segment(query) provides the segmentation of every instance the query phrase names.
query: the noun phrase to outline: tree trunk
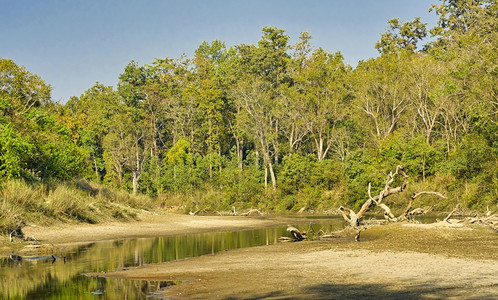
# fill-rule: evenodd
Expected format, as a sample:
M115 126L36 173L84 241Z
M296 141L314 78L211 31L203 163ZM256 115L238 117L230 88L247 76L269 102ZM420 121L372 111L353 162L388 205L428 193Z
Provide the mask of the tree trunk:
M133 191L133 195L136 195L138 191L139 184L139 180L140 176L139 176L136 171L132 172L132 181Z
M276 177L274 172L273 165L270 160L268 163L270 175L271 176L272 184L273 189L276 189L277 185Z
M238 166L239 170L241 170L242 172L243 166L243 140L237 140L237 152Z
M266 140L263 135L261 135L260 140L261 146L263 153L263 158L265 166L265 188L267 187L268 183L267 176L268 178L268 172L270 173L270 177L272 181L272 185L273 189L276 189L277 185L275 173L274 172L272 160L269 153L269 145L268 145Z
M268 168L266 165L264 166L265 170L264 178L265 188L267 188L268 184Z
M94 164L94 168L96 176L96 178L99 182L100 180L100 176L98 170L96 159L94 155L92 155L92 159Z

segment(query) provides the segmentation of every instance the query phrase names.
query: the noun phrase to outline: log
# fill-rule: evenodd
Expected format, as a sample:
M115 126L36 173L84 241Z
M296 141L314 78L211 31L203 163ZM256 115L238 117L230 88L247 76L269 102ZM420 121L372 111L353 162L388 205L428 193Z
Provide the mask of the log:
M249 216L253 214L257 214L262 215L264 214L258 209L250 209L250 210L244 213L240 214L240 216Z
M217 211L217 213L221 216L237 216L237 214L234 206L231 207L233 208L229 211Z
M10 242L13 242L13 237L17 237L24 240L25 236L23 231L21 230L28 225L26 223L19 215L16 214L12 216L15 221L15 224L12 229L12 230L9 235Z
M447 216L443 221L444 222L452 223L449 220L454 213L458 210L460 209L458 204Z
M287 231L291 233L292 237L295 239L293 240L299 241L304 240L306 237L306 233L304 232L299 231L298 229L292 226L288 225Z
M208 213L207 212L207 210L205 209L199 209L194 212L191 212L190 210L189 215L194 216L195 216L200 212Z
M384 210L384 213L387 220L396 221L396 217L392 213L389 207L381 202L386 198L391 195L401 192L405 189L408 183L408 177L405 172L403 166L398 165L394 173L390 172L387 177L385 185L383 190L376 196L372 197L371 192L371 183L369 183L368 190L369 199L363 204L358 213L355 212L348 208L340 207L339 210L345 220L353 227L358 227L360 224L360 220L369 209L370 209L371 205L375 203L379 207ZM394 188L390 187L395 178L395 177L400 174L403 176L403 182L401 186ZM347 217L346 211L350 214Z
M455 213L461 210L458 204L448 215L442 222L446 222L451 224L456 223L467 224L465 225L473 224L477 224L486 226L490 228L496 232L498 232L498 215L493 213L489 213L489 209L483 216L475 215L477 216L467 217L463 219L450 219Z

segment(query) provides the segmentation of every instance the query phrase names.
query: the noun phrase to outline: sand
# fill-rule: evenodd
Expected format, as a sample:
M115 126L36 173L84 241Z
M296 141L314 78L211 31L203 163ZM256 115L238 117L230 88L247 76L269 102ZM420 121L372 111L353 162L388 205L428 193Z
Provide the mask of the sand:
M95 276L162 281L182 281L178 284L161 291L165 297L176 299L339 299L355 298L412 299L498 299L498 234L484 228L471 227L465 230L441 227L389 225L365 231L363 242L354 242L352 237L319 241L292 242L251 248L239 249L183 260L150 265L100 274L89 274ZM212 217L190 216L167 213L163 214L145 214L141 216L142 221L88 225L77 224L48 227L27 227L24 231L44 244L63 244L125 238L147 237L257 228L287 224L290 220L283 218Z

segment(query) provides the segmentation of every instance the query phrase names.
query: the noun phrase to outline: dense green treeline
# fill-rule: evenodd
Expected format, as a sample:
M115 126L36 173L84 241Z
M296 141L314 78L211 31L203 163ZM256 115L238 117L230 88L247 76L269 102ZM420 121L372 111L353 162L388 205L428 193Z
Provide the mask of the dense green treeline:
M273 27L264 27L260 41L252 45L242 44L227 48L222 41L203 42L192 57L156 59L143 67L132 61L124 69L116 89L97 83L80 96L58 104L50 102L50 87L39 78L7 59L1 59L0 120L0 175L3 179L22 178L31 182L47 180L84 178L117 188L157 197L169 205L173 203L193 208L227 209L232 206L288 210L326 210L339 204L360 205L366 199L368 182L376 189L382 189L387 172L399 164L404 164L410 177L411 189L437 190L450 196L447 203L428 202L440 209L458 202L474 209L498 204L498 190L497 5L495 0L446 0L431 8L439 17L438 25L430 30L419 18L406 23L394 18L375 46L379 51L379 57L359 62L355 69L345 63L341 54L314 47L308 33L302 33L297 43L291 44L284 30ZM429 43L420 44L429 34L433 37Z

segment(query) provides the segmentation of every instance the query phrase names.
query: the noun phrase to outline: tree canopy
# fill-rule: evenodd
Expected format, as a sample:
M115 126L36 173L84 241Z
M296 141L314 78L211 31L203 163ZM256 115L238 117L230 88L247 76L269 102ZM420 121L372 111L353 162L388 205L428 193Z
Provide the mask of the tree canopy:
M0 59L0 177L33 180L85 177L137 193L159 196L170 193L191 194L208 191L216 193L218 207L229 207L235 203L248 206L255 205L286 209L322 209L339 202L354 204L367 198L367 184L381 190L386 171L403 162L411 179L421 184L443 189L458 201L473 207L497 204L498 188L497 5L495 0L444 0L430 9L440 17L437 25L429 30L419 17L407 22L396 19L389 20L387 30L374 45L381 55L358 63L356 69L345 63L341 53L313 47L311 35L305 31L293 45L284 30L273 26L263 27L259 41L251 45L242 44L228 47L222 41L202 42L192 58L162 58L141 66L132 60L123 70L116 89L98 83L79 96L73 97L65 103L53 103L50 97L51 87L40 78L8 59Z

